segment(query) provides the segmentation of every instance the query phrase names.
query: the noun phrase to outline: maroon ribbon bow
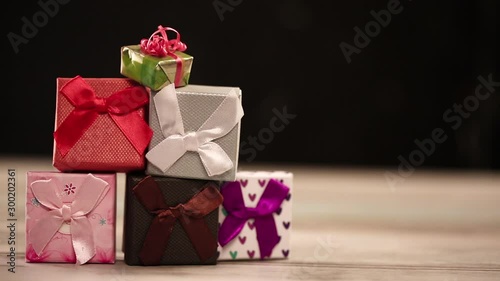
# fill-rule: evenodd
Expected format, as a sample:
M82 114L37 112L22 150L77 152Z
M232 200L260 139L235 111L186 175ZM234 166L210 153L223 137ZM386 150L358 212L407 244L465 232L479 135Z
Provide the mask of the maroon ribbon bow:
M217 249L217 239L213 235L205 222L204 217L217 208L222 203L223 198L216 187L212 184L207 184L201 191L196 194L185 204L179 204L174 207L168 207L164 200L162 192L155 181L151 176L147 176L133 188L134 194L138 200L149 212L155 216L150 226L141 250L138 256L144 265L158 265L169 243L169 239L176 221L179 221L181 225L187 234L201 262L204 262L212 256L213 256Z
M129 87L113 94L107 98L101 98L97 97L93 89L86 83L82 77L76 76L65 85L60 91L75 108L55 131L54 136L56 141L56 145L63 156L65 156L101 114L108 114L124 134L139 154L142 154L148 145L153 134L153 132L141 116L135 111L144 106L148 103L149 99L148 93L144 87L140 86Z

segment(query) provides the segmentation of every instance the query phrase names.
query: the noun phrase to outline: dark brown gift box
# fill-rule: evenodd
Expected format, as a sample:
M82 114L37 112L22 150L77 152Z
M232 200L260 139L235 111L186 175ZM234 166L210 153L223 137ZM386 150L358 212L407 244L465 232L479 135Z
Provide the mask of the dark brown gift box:
M144 265L139 257L144 241L155 215L148 212L145 208L138 200L133 192L133 188L147 176L139 174L128 174L126 184L125 220L124 225L124 245L125 263L129 265ZM213 255L203 263L200 259L185 231L179 221L176 221L166 249L160 261L160 265L183 265L216 264L218 256L217 250L214 250ZM181 204L185 204L208 183L213 183L220 191L220 183L211 181L203 180L182 179L152 176L162 193L166 204L171 207ZM217 241L218 233L218 210L217 208L204 217L206 223L216 242Z

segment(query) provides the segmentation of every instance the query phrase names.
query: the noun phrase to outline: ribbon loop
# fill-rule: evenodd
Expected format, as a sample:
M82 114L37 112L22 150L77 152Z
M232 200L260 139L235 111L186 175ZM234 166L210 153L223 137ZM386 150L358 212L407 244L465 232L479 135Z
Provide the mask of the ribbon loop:
M139 154L143 153L148 145L152 135L152 131L146 123L138 114L134 114L134 111L139 109L147 104L149 99L149 95L143 87L139 86L130 87L115 93L107 98L96 97L95 92L79 75L68 82L60 91L75 108L61 124L54 133L57 148L64 157L97 119L101 114L108 114L114 122L121 130Z
M254 208L247 208L244 204L242 189L239 181L229 182L221 188L221 192L225 199L223 205L228 213L219 230L219 244L223 247L236 237L240 233L248 219L254 219L254 223L256 228L261 259L270 256L275 246L279 243L280 239L278 235L273 213L279 208L289 192L289 188L283 184L273 179L271 179L265 189L256 207Z
M33 248L38 256L41 253L64 222L70 222L71 237L74 250L79 264L84 264L94 256L96 252L91 224L86 216L90 212L101 202L109 189L108 183L101 179L95 177L91 174L88 174L83 182L72 203L68 205L63 205L56 189L55 181L49 180L42 180L34 181L30 186L35 197L41 204L52 210L30 230L30 236L32 240Z
M192 243L201 262L203 262L208 259L215 253L217 246L217 241L210 231L203 217L218 208L222 201L222 196L217 189L211 184L207 184L201 191L196 194L185 204L179 204L174 207L168 207L164 201L162 193L158 185L151 176L147 176L133 188L134 194L138 200L149 212L155 216L150 226L141 250L139 256L144 265L158 265L168 245L170 237L176 221L179 221Z
M154 98L155 105L162 133L165 139L147 153L146 157L150 163L165 172L179 159L188 151L198 152L208 176L213 176L221 174L233 168L233 163L225 151L217 144L213 141L226 135L236 126L244 114L239 98L234 90L230 92L214 112L200 128L195 132L185 133L184 127L176 92L173 85L168 85L158 92Z

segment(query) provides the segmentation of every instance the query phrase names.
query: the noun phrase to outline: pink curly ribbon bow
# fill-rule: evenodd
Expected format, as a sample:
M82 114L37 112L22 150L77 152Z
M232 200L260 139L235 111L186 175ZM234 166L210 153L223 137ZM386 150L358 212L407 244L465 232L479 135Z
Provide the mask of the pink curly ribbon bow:
M170 56L176 60L176 66L177 64L175 79L175 86L178 87L180 83L182 71L183 63L181 58L174 53L178 51L184 52L187 48L187 45L181 42L179 32L172 28L159 25L158 30L151 35L148 39L142 39L140 43L141 51L146 54L153 56L160 57ZM166 31L172 31L176 33L176 38L169 40Z

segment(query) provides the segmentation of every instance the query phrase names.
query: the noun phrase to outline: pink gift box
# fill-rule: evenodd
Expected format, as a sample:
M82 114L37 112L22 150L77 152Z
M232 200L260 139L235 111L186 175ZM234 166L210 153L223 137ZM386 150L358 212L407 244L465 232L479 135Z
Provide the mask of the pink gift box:
M115 263L116 174L87 174L48 172L27 172L26 221L26 261L31 262L92 263Z

